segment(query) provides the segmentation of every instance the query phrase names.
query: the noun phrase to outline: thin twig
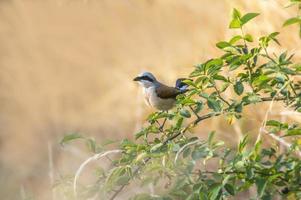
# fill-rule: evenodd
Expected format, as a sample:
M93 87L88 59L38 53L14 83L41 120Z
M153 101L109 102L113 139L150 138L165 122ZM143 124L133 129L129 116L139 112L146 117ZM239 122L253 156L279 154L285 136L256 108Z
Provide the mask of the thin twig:
M189 107L197 118L201 118L200 117L196 111L195 112L195 108L194 110L192 106L189 106Z
M176 164L178 157L182 151L184 151L185 148L191 145L196 144L202 141L198 140L194 140L196 141L193 141L189 143L186 144L179 149L175 157L174 162Z
M159 127L160 128L158 128L161 133L163 133L163 131L161 127L161 125L158 120L155 120L155 121Z
M213 84L216 91L220 99L224 102L229 106L230 106L230 103L224 99L221 95L219 90L217 88L215 84Z
M119 149L115 149L117 150L112 150L108 151L93 155L93 156L85 160L80 166L76 172L73 183L73 189L75 198L77 198L77 181L82 171L85 167L88 164L92 161L95 161L103 157L105 157L110 154L115 153L120 153L123 151Z
M272 110L273 106L273 104L275 100L278 97L276 97L281 91L281 90L285 88L289 82L287 82L287 83L283 85L280 89L278 89L274 97L272 97L269 107L265 114L264 121L263 119L262 125L259 130L259 133L257 139L258 142L261 138L261 134L262 130L264 130L265 129L268 118L269 115Z
M167 118L166 116L162 124L159 128L163 133L164 131L164 127L167 120Z
M114 200L117 195L121 192L126 185L125 183L124 186L123 184L120 188L115 191L115 192L109 200Z

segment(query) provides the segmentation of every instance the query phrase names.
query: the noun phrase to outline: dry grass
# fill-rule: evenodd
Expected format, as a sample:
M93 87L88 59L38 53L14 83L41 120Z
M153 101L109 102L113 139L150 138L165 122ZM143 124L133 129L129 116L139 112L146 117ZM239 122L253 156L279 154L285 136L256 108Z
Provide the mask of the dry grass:
M201 0L182 1L178 0L146 0L142 1L126 0L121 1L101 0L46 0L40 1L28 0L2 0L0 4L0 91L1 152L0 157L0 196L4 199L19 199L20 195L32 194L39 199L50 199L50 181L48 175L51 166L51 177L57 178L61 174L72 174L88 155L78 149L71 149L64 151L59 147L58 141L65 132L79 131L95 137L100 141L127 137L131 138L135 129L142 123L149 110L144 105L131 78L142 70L152 71L161 79L170 84L179 76L186 76L192 69L192 65L219 54L214 42L232 36L233 32L226 29L231 8L237 7L245 11L254 11L262 13L260 17L248 27L247 32L257 35L280 30L282 47L294 52L297 60L301 55L300 48L301 42L297 35L296 27L282 28L282 21L295 13L294 8L284 9L285 1L259 0L250 1L228 0L221 1ZM237 138L246 132L256 133L259 127L268 105L249 107L246 117L235 125L234 128L222 123L223 118L217 118L200 125L199 133L200 137L205 137L209 129L218 130L222 139L234 143L232 134L237 134ZM280 118L283 108L275 104L271 116ZM300 117L288 116L293 120L300 120ZM46 144L50 142L50 149ZM48 149L53 150L49 154Z

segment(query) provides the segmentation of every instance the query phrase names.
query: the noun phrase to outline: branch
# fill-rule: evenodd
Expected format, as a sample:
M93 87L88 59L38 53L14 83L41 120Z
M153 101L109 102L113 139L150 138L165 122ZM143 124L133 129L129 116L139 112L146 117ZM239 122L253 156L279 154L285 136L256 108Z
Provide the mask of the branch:
M115 192L109 200L114 200L117 195L121 192L126 185L125 183L124 186L123 184L120 188L115 191Z

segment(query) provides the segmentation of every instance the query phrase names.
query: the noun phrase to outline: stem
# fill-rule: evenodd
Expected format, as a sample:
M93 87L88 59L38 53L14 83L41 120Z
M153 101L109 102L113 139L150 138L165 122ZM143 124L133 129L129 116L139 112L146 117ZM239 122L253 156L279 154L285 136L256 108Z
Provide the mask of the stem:
M160 121L156 120L154 121L158 124L159 128L158 128L161 133L164 133L162 126L159 122ZM165 124L166 119L166 117L164 122ZM164 125L163 124L163 126L164 126Z
M224 102L229 106L230 106L230 103L223 98L220 93L215 84L216 83L213 84L216 91L220 99Z
M246 40L245 39L245 35L242 27L240 27L241 33L242 34L245 47L246 49L247 47Z
M163 133L165 131L163 130L166 122L167 121L167 117L166 116L162 124L159 128Z
M265 54L267 58L273 62L273 63L278 64L275 60L275 59L272 58L269 54L266 47L265 49L264 47Z
M189 107L197 118L201 118L200 117L196 111L194 110L192 106L189 106Z
M115 192L109 200L114 200L117 195L121 192L126 185L125 183L124 186L123 184L120 188L115 191Z
M253 71L249 61L246 62L248 63L246 63L249 75L249 84L253 92L256 93L253 91L255 91L253 86L252 83L252 77ZM242 28L243 27L240 27L241 33L243 38L245 49L247 49L247 45L244 32Z
M292 90L296 97L297 96L298 96L296 91L295 90L295 89L292 84L291 81L289 84ZM289 77L287 76L286 74L287 78Z

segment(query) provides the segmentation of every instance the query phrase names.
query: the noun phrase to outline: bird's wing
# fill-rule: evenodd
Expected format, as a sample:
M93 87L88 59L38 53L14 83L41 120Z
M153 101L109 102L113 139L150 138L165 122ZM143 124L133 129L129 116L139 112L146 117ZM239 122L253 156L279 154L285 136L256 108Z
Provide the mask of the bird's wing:
M161 85L161 86L156 88L155 93L156 91L157 96L163 99L176 98L177 95L181 93L182 92L178 89L173 87L170 87L165 85Z

